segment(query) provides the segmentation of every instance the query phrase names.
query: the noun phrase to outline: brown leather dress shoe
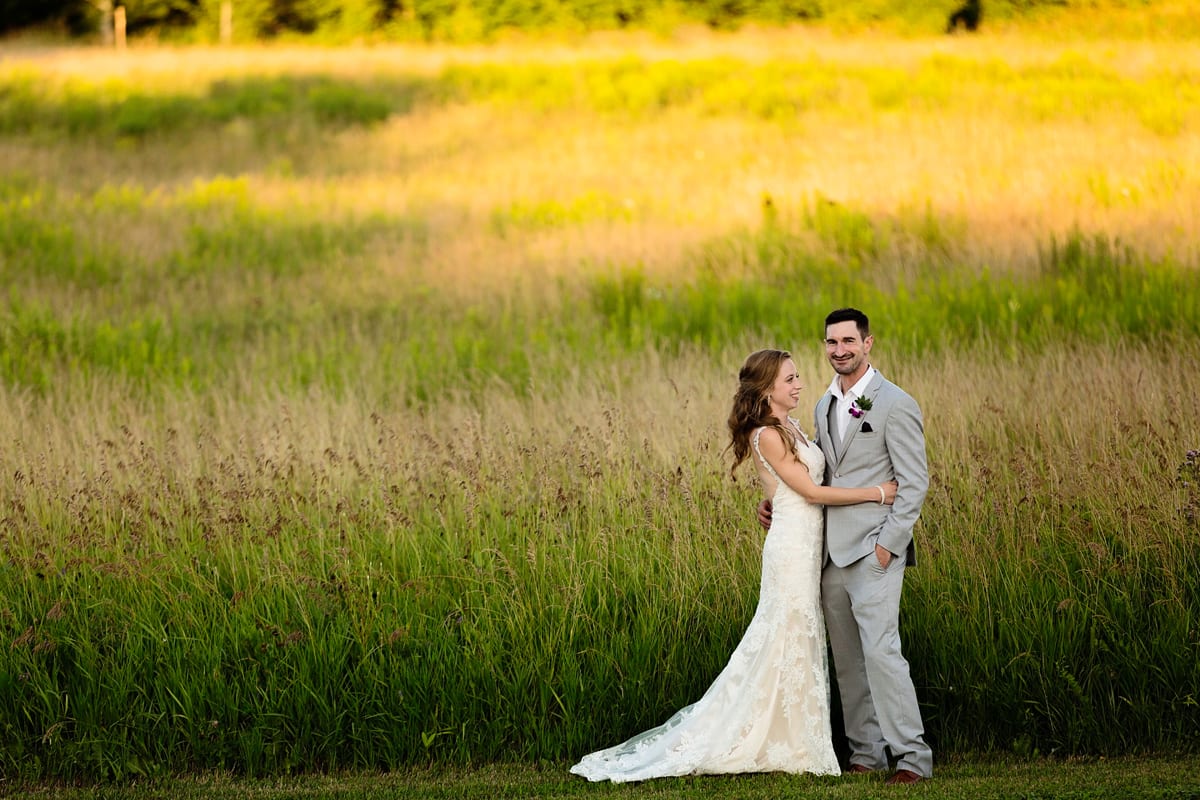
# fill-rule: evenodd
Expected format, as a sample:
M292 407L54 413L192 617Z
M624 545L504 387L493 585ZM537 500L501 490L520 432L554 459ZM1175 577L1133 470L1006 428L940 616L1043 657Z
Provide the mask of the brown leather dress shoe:
M851 764L846 771L849 774L867 774L874 771L862 764Z
M885 782L886 785L914 784L925 780L922 776L912 771L904 769L899 769L889 778Z

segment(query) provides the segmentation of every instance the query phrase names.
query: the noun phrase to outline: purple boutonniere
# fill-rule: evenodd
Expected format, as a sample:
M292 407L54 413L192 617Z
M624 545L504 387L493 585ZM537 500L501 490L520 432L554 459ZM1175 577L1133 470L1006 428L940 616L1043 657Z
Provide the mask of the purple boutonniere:
M863 396L855 399L849 409L850 415L857 419L862 417L872 408L873 404L872 400L868 397Z

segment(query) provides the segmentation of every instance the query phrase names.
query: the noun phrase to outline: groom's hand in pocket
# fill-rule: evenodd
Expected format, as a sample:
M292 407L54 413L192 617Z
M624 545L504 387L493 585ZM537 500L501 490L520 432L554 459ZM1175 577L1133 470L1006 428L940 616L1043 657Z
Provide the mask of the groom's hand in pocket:
M881 545L877 544L875 546L875 553L881 568L886 569L893 557L893 554Z
M772 519L773 506L769 499L763 499L757 507L757 516L759 524L765 529L769 529Z

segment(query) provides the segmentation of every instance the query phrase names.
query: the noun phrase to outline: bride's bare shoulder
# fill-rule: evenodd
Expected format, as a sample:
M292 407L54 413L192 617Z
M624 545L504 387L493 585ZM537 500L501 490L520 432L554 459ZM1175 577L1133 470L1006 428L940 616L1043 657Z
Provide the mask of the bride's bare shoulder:
M786 449L782 436L778 430L772 427L762 427L755 433L758 436L760 448L775 453L782 454Z

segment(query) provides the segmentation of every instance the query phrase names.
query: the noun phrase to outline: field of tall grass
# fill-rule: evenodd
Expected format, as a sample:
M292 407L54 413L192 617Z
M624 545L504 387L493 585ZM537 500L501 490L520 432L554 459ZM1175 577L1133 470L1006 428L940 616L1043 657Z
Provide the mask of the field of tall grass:
M650 725L698 695L721 667L756 605L760 540L751 475L729 480L723 425L741 358L761 345L791 348L808 382L802 410L814 404L830 379L818 341L825 312L852 303L873 316L877 366L916 396L925 413L933 485L916 537L924 558L909 572L901 622L931 741L940 753L1095 754L1194 750L1200 725L1200 423L1194 410L1200 390L1200 55L1188 40L1045 39L1008 33L961 40L790 31L662 39L604 38L570 47L78 51L14 47L0 52L0 767L5 779L111 779L209 768L256 775L496 761L563 762Z

